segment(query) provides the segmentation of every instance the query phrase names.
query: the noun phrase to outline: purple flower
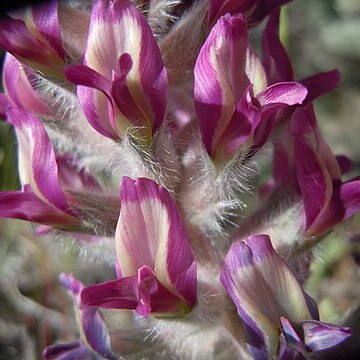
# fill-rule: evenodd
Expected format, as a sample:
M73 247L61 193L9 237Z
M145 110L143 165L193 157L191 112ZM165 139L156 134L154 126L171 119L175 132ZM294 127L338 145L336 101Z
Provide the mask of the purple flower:
M287 265L275 252L268 235L254 235L246 239L236 242L230 249L225 259L221 272L221 283L235 304L239 315L243 322L249 350L256 359L269 359L277 356L281 359L289 359L289 352L295 351L305 356L309 353L324 350L337 345L350 336L351 332L349 328L343 328L319 322L317 308L313 300L304 292L291 269Z
M60 276L60 280L63 287L67 289L72 297L75 306L76 316L80 333L81 339L75 342L62 344L58 344L49 346L43 351L43 360L84 359L97 359L99 354L103 359L116 359L116 357L113 353L110 346L110 338L105 324L100 314L96 309L82 307L80 300L80 294L83 288L83 284L71 274L66 274L62 273Z

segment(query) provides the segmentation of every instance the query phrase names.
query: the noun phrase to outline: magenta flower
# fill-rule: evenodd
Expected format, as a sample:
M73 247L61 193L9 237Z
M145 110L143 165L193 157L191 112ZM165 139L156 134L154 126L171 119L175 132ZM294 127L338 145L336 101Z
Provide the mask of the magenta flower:
M121 210L115 236L115 242L120 272L120 279L88 287L83 290L81 295L82 303L86 306L96 306L106 308L133 309L142 315L147 316L151 313L180 315L187 312L196 302L196 265L190 249L187 236L174 202L168 192L151 180L142 178L134 180L124 177L121 186Z
M28 15L19 12L11 16L7 16L2 20L0 30L0 46L5 49L24 63L34 66L45 73L50 71L54 76L61 76L63 68L65 64L65 51L61 39L57 10L58 4L53 1L46 4L30 8Z
M263 63L267 80L269 84L274 84L278 82L286 82L295 80L294 73L290 60L283 45L280 40L279 31L280 9L272 13L266 25L262 38L262 50L264 61ZM331 91L339 85L340 81L340 73L336 70L332 70L327 72L316 74L300 81L300 83L306 87L307 91L306 97L301 105L305 105L312 101L318 97ZM286 108L270 117L267 122L263 122L256 132L255 136L257 140L257 148L263 145L270 135L271 131L275 128L280 127L290 120L291 115L297 106L293 106ZM276 151L283 146L287 147L291 147L291 142L288 141L289 134L285 134L286 130L283 130L284 136L274 140Z
M320 235L329 230L337 224L349 218L360 210L360 183L358 178L342 182L341 177L341 170L338 161L332 153L328 145L325 143L320 134L312 107L307 107L304 109L300 109L295 112L293 120L294 151L296 167L296 176L299 185L304 206L305 216L305 234L307 237Z
M134 137L150 142L153 132L161 126L165 113L167 94L167 79L166 70L162 61L160 51L152 34L151 30L142 14L129 1L106 1L100 0L95 2L91 15L90 26L84 58L84 65L75 65L66 69L66 75L69 80L78 85L78 97L83 110L90 124L103 135L113 139L122 138L131 127Z
M17 134L19 145L19 173L22 186L22 190L18 191L4 192L0 193L0 217L13 217L48 224L57 224L63 226L78 226L79 222L76 211L71 208L61 187L58 175L58 167L52 145L42 124L34 115L16 107L11 107L7 112L8 120L14 127Z
M20 62L33 68L48 77L58 79L64 80L64 67L69 61L74 62L82 55L79 51L79 46L82 47L86 36L88 21L88 16L86 12L76 9L72 9L71 11L62 4L55 1L50 1L43 4L33 6L26 10L17 10L8 15L3 16L0 26L0 46L17 58ZM76 19L76 26L74 23Z
M89 213L82 203L83 194L90 194L106 204L116 207L114 211L118 211L118 199L116 195L111 194L101 194L99 185L95 179L83 169L78 168L74 157L63 154L56 154L43 124L31 113L14 106L9 106L6 111L8 122L13 125L17 136L19 147L19 174L21 185L21 190L0 192L0 218L17 218L55 227L61 229L70 229L88 233L88 227L94 225L88 223L89 214L84 214L85 211Z
M253 139L256 131L260 124L265 121L269 115L283 107L296 104L301 104L307 93L306 89L300 84L293 82L275 84L269 87L267 85L264 70L257 56L249 44L244 20L241 15L230 16L226 15L217 22L203 46L198 57L195 67L195 79L194 98L202 139L206 149L211 156L216 159L227 159L232 156L243 147L246 148Z

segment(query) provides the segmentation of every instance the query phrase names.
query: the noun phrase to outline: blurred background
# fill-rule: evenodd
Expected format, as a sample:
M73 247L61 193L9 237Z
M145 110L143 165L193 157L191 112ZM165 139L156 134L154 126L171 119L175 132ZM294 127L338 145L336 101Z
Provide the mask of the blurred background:
M52 241L36 238L32 226L22 221L10 220L0 220L0 359L38 359L43 348L59 339L73 342L77 337L73 320L71 303L64 290L58 286L57 279L59 271L69 272L77 270L77 274L86 280L86 270L84 266L84 257L81 251L65 241ZM335 153L349 156L355 162L351 176L360 175L360 0L296 0L286 6L282 16L282 38L289 52L298 79L336 68L340 70L343 81L338 89L316 101L316 110L319 123L324 137ZM319 303L323 322L338 322L353 307L359 302L360 296L359 267L356 261L360 262L359 239L352 236L360 233L360 216L357 216L348 223L337 228L317 250L317 255L311 267L311 275L306 285L307 290ZM18 183L16 172L16 143L11 128L0 121L0 191L17 189ZM8 9L15 3L2 5L1 12Z

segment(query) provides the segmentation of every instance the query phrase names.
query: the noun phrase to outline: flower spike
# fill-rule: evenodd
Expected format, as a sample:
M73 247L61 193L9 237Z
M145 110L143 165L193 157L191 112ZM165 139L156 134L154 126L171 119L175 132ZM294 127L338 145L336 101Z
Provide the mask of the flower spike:
M43 305L47 320L38 324L52 330L43 340L54 340L42 353L43 360L156 359L193 359L294 360L337 358L338 354L355 358L360 348L360 307L349 312L335 325L324 323L317 306L304 289L314 290L312 281L325 267L315 266L320 247L332 246L331 229L360 211L360 177L350 178L357 169L346 156L335 156L321 135L312 102L341 83L338 70L326 71L297 81L290 57L281 41L282 25L290 25L296 12L279 9L292 0L52 0L41 5L11 11L0 20L0 51L4 50L3 92L0 96L0 189L0 220L6 224L0 232L6 257L0 262L6 276L0 277L5 301L16 301L16 320L39 319ZM339 229L335 240L342 252L325 257L324 261L346 260L346 274L355 277L359 260L358 241ZM83 277L81 282L71 274L60 274L60 282L72 298L75 312L62 311L65 304L52 283L63 265ZM36 295L41 290L41 303L22 306L25 294ZM58 343L61 334L67 335L74 324L77 337L66 343ZM320 304L331 296L331 291L314 292ZM272 177L260 189L256 187L267 175L272 157ZM25 341L37 322L30 321L24 332ZM17 237L7 217L25 220L16 223ZM6 191L20 182L19 190ZM16 144L17 156L9 156ZM7 338L17 341L14 331ZM34 346L44 343L35 338Z

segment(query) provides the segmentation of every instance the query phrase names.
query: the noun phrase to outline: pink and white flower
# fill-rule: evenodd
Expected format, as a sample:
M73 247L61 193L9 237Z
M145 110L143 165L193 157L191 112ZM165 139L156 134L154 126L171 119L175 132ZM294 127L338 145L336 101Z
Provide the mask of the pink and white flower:
M120 279L84 288L82 292L82 303L87 306L96 306L106 308L133 309L142 315L147 316L151 313L181 315L186 313L196 302L196 265L190 247L187 235L175 204L167 190L148 179L142 178L134 180L124 177L122 180L120 196L121 200L121 210L115 236L115 241Z

